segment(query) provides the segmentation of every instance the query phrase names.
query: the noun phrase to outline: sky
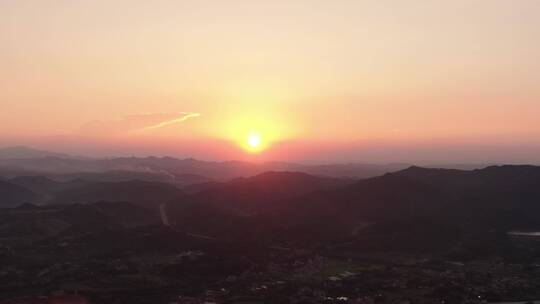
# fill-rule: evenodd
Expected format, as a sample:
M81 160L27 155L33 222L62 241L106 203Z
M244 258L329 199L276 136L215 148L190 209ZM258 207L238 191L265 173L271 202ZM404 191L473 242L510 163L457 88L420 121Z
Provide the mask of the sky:
M413 0L405 1L371 0L278 0L270 1L246 0L62 1L0 0L0 146L24 145L94 156L119 155L167 155L217 160L233 159L338 162L380 162L453 163L484 162L540 163L540 1L534 0Z

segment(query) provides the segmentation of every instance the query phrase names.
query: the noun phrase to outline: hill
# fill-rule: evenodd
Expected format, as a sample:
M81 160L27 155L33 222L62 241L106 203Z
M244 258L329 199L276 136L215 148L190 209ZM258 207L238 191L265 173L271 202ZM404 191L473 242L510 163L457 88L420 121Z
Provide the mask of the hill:
M427 226L431 225L433 230L460 231L466 234L485 234L490 231L504 234L511 230L539 231L540 224L540 167L530 166L494 166L483 169L467 171L412 167L402 171L360 181L346 187L297 197L283 205L279 218L282 226L288 226L290 231L298 230L301 225L312 224L301 229L308 229L314 234L323 234L327 230L335 229L340 236L362 234L363 230L375 225L382 227L394 227L396 233L407 235L407 229L419 226L412 223L421 222ZM324 222L325 226L317 229L317 223ZM421 236L417 231L408 235ZM432 233L431 237L434 243L437 239ZM455 234L450 233L455 241ZM428 229L423 235L428 235ZM410 223L405 225L396 223Z
M376 165L370 164L343 164L309 165L280 162L273 162L255 163L240 161L224 161L220 162L196 160L191 158L181 159L170 157L127 157L105 158L75 158L64 154L19 147L4 149L4 157L0 157L0 176L6 176L13 177L19 175L49 175L97 174L106 173L120 177L127 172L140 175L137 179L153 181L164 181L168 179L172 182L183 186L196 183L209 182L213 180L224 181L240 177L248 177L271 171L290 172L301 172L317 176L363 178L376 176L406 168L405 164Z
M68 158L72 157L66 154L65 154L35 149L27 147L21 146L15 146L13 147L0 148L0 159L27 159L38 158L53 157Z
M0 219L2 223L0 227L0 234L5 242L21 241L25 242L66 234L85 234L105 230L127 228L150 225L158 223L159 218L154 214L148 212L148 210L133 204L125 202L98 202L89 204L58 205L54 206L34 206L26 205L14 208L0 210Z
M358 181L321 178L299 173L268 173L244 179L237 179L230 182L207 185L208 188L188 197L188 203L179 210L172 210L174 222L189 229L210 232L208 226L212 226L214 235L242 238L262 238L284 242L297 242L324 243L356 237L378 243L387 232L399 238L404 247L406 238L416 238L416 248L420 248L423 241L438 248L443 244L450 246L467 235L476 234L486 235L489 231L505 232L511 230L540 230L540 167L526 166L501 166L469 171L413 167L394 173ZM369 239L375 235L377 239Z
M29 190L22 187L9 182L0 180L0 208L15 207L22 204L27 203L32 203L39 199L39 196L35 193Z
M57 194L54 199L49 202L49 204L78 204L91 203L101 201L106 201L111 202L120 201L129 202L152 209L156 209L161 204L166 203L174 199L178 201L183 199L185 195L181 190L171 185L163 183L139 181L128 181L126 182L103 182L86 184L80 187L77 187L63 191Z
M352 183L351 179L344 179L317 177L298 172L267 172L248 178L239 178L228 182L209 185L207 190L198 193L190 197L190 201L195 203L202 204L244 215L262 212L272 212L278 203L290 198L307 194L312 192L333 189Z
M54 180L44 176L20 176L9 179L9 182L20 186L32 191L37 194L41 195L45 198L50 198L62 191L72 188L79 187L89 182L82 180L75 180L67 182L62 182Z

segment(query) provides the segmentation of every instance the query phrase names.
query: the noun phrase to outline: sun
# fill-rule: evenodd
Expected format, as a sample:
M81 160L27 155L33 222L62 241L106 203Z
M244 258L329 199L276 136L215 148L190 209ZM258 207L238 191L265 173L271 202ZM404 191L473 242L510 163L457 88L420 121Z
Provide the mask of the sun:
M264 147L264 143L263 138L259 133L249 133L246 139L245 145L248 151L253 152L258 152L262 151Z
M260 147L262 142L262 138L257 134L250 134L248 137L247 142L250 147L254 149L256 149Z

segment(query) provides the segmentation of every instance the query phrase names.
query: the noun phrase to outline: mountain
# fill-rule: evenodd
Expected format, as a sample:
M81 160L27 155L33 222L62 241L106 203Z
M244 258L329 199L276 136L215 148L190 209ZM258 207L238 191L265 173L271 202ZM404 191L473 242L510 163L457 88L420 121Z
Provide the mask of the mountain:
M86 158L75 158L58 153L54 153L26 148L11 148L6 150L5 157L0 157L0 176L13 177L19 175L48 175L93 174L106 173L109 175L129 172L141 175L138 179L152 181L164 181L168 178L171 183L183 186L192 184L209 182L213 180L224 181L240 177L248 177L271 171L292 172L301 172L318 176L364 178L376 176L406 168L408 166L401 164L381 165L359 164L313 165L305 165L292 163L276 162L255 163L239 161L225 161L221 162L203 161L190 158L186 159L178 159L171 157L123 157L98 159Z
M117 201L110 202L104 201L96 201L98 202L87 204L79 204L60 206L59 212L57 218L66 222L70 225L70 229L75 229L84 233L94 230L106 229L125 228L150 225L159 223L159 217L154 213L150 212L145 208L129 202Z
M178 159L170 157L153 157L139 158L134 157L130 158L116 158L102 161L102 164L107 167L129 168L132 170L142 170L163 171L168 172L174 175L187 174L192 174L201 176L216 180L224 181L240 177L248 177L272 171L285 172L302 172L312 175L332 177L351 177L360 178L377 176L385 173L399 170L407 167L407 165L371 165L355 164L333 165L320 165L313 166L290 163L276 162L255 163L239 161L228 161L220 162L202 161L190 158L186 159Z
M540 228L540 167L528 166L502 166L468 171L414 167L377 177L361 180L347 180L322 178L294 172L271 172L248 178L243 178L224 183L210 184L196 193L188 196L185 204L170 208L172 221L183 228L231 238L262 238L286 243L302 241L313 244L354 237L365 247L367 242L391 245L391 241L384 240L386 232L400 240L401 247L412 249L422 248L422 241L428 242L435 248L450 246L466 235L477 233L484 235L490 231L536 230ZM415 241L407 248L405 240L409 238Z
M436 187L419 181L393 174L387 174L382 176L363 180L344 188L310 195L309 198L312 203L312 208L316 206L322 206L328 212L335 212L340 213L344 216L369 221L374 221L384 218L402 217L410 215L421 215L425 213L433 212L434 209L446 204L449 198Z
M59 285L75 294L90 296L92 301L102 303L126 294L125 303L168 303L179 300L179 288L187 288L180 301L203 302L216 285L227 289L210 294L212 301L216 295L224 297L223 303L251 302L270 303L321 303L330 299L324 291L350 296L359 290L367 295L392 286L390 293L402 292L394 301L382 296L376 301L399 303L411 296L410 287L427 295L424 303L439 302L448 295L445 291L451 279L453 293L460 294L473 286L471 298L476 298L487 282L517 282L510 287L511 297L502 297L495 301L512 300L529 283L531 292L536 292L537 276L535 269L540 248L537 241L510 238L505 232L525 223L538 223L538 175L540 168L511 166L469 171L430 169L416 167L364 180L322 178L298 172L271 172L221 183L210 183L198 193L174 198L162 210L172 225L160 225L160 214L147 209L163 195L164 201L180 191L168 183L134 182L92 183L60 192L67 202L102 199L135 201L100 201L88 203L41 206L24 205L0 210L0 255L5 262L1 288L5 297L27 295L30 290L40 297L44 290L57 290ZM31 177L15 179L30 186L57 185L47 179ZM253 300L253 295L271 293L279 295ZM158 301L144 298L148 295L169 295ZM305 298L312 287L321 297ZM201 300L194 301L184 294L201 295ZM246 297L236 295L247 289ZM287 291L292 300L281 296ZM501 289L497 284L490 293Z
M60 174L54 174L48 175L51 179L65 181L82 180L92 182L117 182L137 180L143 181L167 183L182 187L197 184L211 182L212 179L203 176L192 174L179 174L175 175L167 172L168 171L135 171L119 170L117 171L91 172L84 172Z
M42 176L19 176L9 179L9 182L22 187L26 189L31 191L39 196L39 198L34 200L33 203L45 204L52 199L59 193L66 190L81 187L89 182L82 180L74 180L66 182L62 182L58 181Z
M413 167L394 173L359 181L351 185L333 190L309 194L302 197L298 197L284 205L296 207L284 210L283 219L293 221L303 218L314 217L324 214L333 216L335 222L348 223L351 227L367 223L374 223L419 218L428 218L447 223L466 230L490 230L494 229L505 231L512 229L540 229L540 167L530 166L495 166L470 171Z
M72 157L66 154L47 151L35 149L27 147L21 146L16 146L14 147L8 147L0 149L0 159L25 159L40 158L51 157L68 158Z
M6 207L26 202L43 203L36 198L36 194L54 204L86 203L101 201L127 201L153 209L159 205L173 201L178 204L170 208L174 216L183 213L179 222L191 218L196 221L207 216L215 219L215 225L219 226L220 218L231 223L250 222L254 219L271 227L277 226L320 233L314 226L323 221L330 232L334 228L344 229L349 233L356 233L367 225L388 223L388 227L399 227L389 223L416 218L429 218L463 229L540 229L540 205L540 168L533 166L492 166L481 169L469 170L427 168L413 166L400 170L401 164L382 166L356 164L311 166L277 162L261 163L237 162L208 162L191 159L177 159L169 157L131 157L104 159L78 159L49 156L44 158L0 160L0 167L10 165L11 175L18 170L25 173L35 169L41 174L11 178L7 183L33 195L24 199L9 200ZM327 177L332 175L347 176L368 176L377 173L381 176L360 179ZM290 168L300 169L293 172Z
M96 172L81 172L49 175L51 179L62 181L82 180L90 182L120 182L136 180L152 182L173 183L175 182L175 177L165 172L161 173L157 172L127 171L117 170L112 171Z
M113 202L121 201L134 203L147 208L156 210L160 204L167 203L172 200L182 201L185 195L182 191L174 186L165 183L138 181L129 181L125 182L105 182L91 183L78 187L59 192L48 204L82 204L102 201Z
M206 190L190 196L191 201L198 204L204 204L224 210L228 210L234 213L249 214L265 211L271 211L280 202L290 198L307 194L316 191L327 190L337 188L354 182L349 179L328 178L312 176L304 173L296 172L267 172L248 178L240 178L227 182L212 185Z
M506 189L517 187L520 188L532 188L540 182L540 167L528 165L505 165L501 166L491 166L481 169L467 171L463 170L439 169L431 169L418 167L414 166L404 170L394 173L395 175L404 176L415 180L424 182L454 191L465 191L469 189L486 189L501 190L501 186Z
M55 181L46 177L40 176L20 176L8 180L12 183L28 189L36 193L45 194L56 191L62 190L63 186L63 183Z
M31 203L39 199L39 196L35 193L29 190L22 187L9 182L0 180L0 208L13 207L27 203Z
M216 236L231 240L250 240L254 241L271 236L281 223L279 219L280 210L284 209L283 205L293 198L300 197L312 192L339 188L354 182L352 179L343 179L318 177L298 172L267 172L248 178L240 178L227 182L218 183L216 182L204 184L196 191L191 192L185 199L179 202L174 201L167 205L166 209L170 222L179 229L190 232ZM187 188L192 190L196 185Z
M318 176L339 177L368 178L382 175L391 172L399 171L408 167L408 164L386 164L380 165L356 163L349 163L345 164L337 164L315 165L307 166L309 165L291 165L291 170Z
M159 222L159 217L146 209L131 203L123 202L98 202L89 204L58 205L54 206L32 206L27 204L20 207L0 210L0 235L7 238L3 241L15 240L20 238L27 241L60 235L62 233L69 233L86 234L97 231L112 229L129 228L155 224Z

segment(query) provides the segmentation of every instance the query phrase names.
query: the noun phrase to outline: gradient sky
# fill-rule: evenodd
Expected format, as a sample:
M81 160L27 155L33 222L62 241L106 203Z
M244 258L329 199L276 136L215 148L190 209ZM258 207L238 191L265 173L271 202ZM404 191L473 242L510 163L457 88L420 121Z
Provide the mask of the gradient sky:
M255 159L387 162L540 162L540 0L389 1L385 0L205 1L46 1L0 0L0 145L22 144L89 155L144 154L190 156L208 159ZM267 145L266 150L254 156L241 148L250 131L260 134Z

